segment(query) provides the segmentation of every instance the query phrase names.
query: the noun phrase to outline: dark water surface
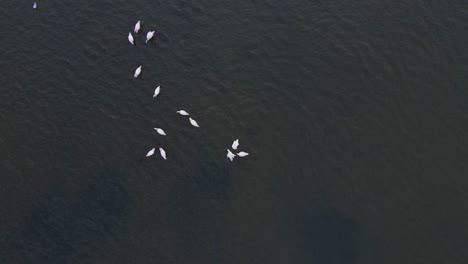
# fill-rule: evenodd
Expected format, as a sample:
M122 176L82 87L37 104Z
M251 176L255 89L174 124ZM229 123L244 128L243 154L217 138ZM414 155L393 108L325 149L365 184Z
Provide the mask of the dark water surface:
M5 0L0 5L0 263L307 263L330 264L384 263L467 263L468 251L468 1L456 0L424 1L366 0L351 1L209 0L133 1L113 0L39 1L37 11L29 1ZM157 40L149 45L143 44L143 34L136 36L136 48L127 43L127 35L137 20L141 20L143 31L157 30ZM249 157L230 163L225 157L226 149L236 137L240 139L242 149L251 153ZM164 146L169 160L142 158L151 147ZM191 112L202 128L192 128L187 121L174 113L181 108ZM142 63L143 72L138 80L132 77L134 69ZM157 84L163 87L158 100L150 98ZM152 127L163 127L169 136L157 136Z

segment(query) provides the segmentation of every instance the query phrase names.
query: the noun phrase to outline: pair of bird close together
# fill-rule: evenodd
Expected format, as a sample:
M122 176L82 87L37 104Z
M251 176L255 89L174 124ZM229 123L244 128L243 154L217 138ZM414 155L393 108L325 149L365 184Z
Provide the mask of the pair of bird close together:
M147 43L154 37L155 33L155 31L148 31L146 35L146 43ZM135 25L134 29L134 33L138 34L141 28L141 21L138 21ZM135 45L135 40L131 32L129 32L128 37L129 42L133 45Z

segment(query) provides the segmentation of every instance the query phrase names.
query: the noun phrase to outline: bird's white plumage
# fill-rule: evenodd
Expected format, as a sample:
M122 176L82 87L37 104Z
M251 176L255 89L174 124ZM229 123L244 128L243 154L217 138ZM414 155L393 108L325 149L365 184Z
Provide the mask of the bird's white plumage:
M239 152L236 154L240 157L244 157L249 155L249 153L242 151L240 152Z
M128 37L129 42L133 45L134 45L134 38L131 33L132 32L129 32Z
M154 37L155 31L149 31L146 36L146 43L148 43L148 41L152 39Z
M161 157L165 160L167 160L166 153L164 149L160 147L159 149Z
M157 87L156 88L154 92L153 97L154 98L156 98L159 94L161 90L160 86L159 86Z
M134 77L136 78L141 74L142 70L142 66L141 65L135 70Z
M164 130L160 128L154 128L154 130L156 130L158 134L165 136L166 136L166 134Z
M239 140L237 138L232 144L232 149L236 150L238 148L239 144Z
M184 110L180 110L175 112L183 116L187 116L190 114Z
M35 1L33 4L33 9L36 9L37 7L37 3Z
M153 148L149 151L148 152L146 155L146 157L148 157L152 156L155 152L155 148Z
M189 117L189 122L190 120L191 125L198 128L199 126L197 122L198 121L196 121L193 119Z
M234 157L235 159L235 154L233 154L228 148L227 151L227 158L231 161L233 161Z
M141 27L141 21L139 21L135 24L134 31L136 33L138 33Z

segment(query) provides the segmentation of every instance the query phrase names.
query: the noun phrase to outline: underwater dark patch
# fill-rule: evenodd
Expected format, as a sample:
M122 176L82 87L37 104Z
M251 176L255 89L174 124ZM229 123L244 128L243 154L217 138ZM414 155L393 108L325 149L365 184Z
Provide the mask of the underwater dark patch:
M7 240L2 243L0 252L2 263L80 263L78 256L85 256L94 248L100 247L107 238L115 238L124 225L125 219L128 213L128 196L127 191L118 178L111 173L106 173L97 177L93 183L81 192L68 194L60 190L54 191L36 203L29 218L23 223L18 228Z
M351 264L356 263L359 251L359 239L361 236L361 228L356 220L335 209L325 208L321 208L308 211L299 217L297 225L298 229L299 247L302 251L305 257L306 263L329 264Z

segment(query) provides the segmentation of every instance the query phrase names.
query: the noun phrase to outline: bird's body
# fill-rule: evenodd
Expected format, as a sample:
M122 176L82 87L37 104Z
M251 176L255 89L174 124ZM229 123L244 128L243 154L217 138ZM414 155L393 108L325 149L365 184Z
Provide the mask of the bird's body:
M141 74L142 70L142 66L141 65L135 70L134 77L136 78Z
M237 138L232 144L232 149L236 150L238 148L239 144L239 140Z
M231 161L233 161L234 157L235 159L235 154L233 154L228 148L227 151L227 158Z
M197 122L198 121L196 121L193 119L189 117L189 122L190 120L191 125L198 128L199 126Z
M33 9L36 9L37 7L37 3L35 1L33 4Z
M129 42L133 45L134 45L134 38L131 33L132 32L129 32L128 37Z
M159 149L161 157L165 160L167 160L166 153L164 149L160 147Z
M153 98L156 98L159 94L161 90L160 86L158 86L155 90L153 96Z
M135 24L134 31L136 33L138 33L141 27L141 21L139 21Z
M183 116L187 116L190 114L184 110L180 110L175 112Z
M148 41L152 39L154 37L155 31L149 31L146 36L146 43L148 43Z
M154 130L156 130L158 134L165 136L166 136L166 134L164 130L160 128L154 128Z
M241 151L242 152L237 153L237 156L241 157L245 157L249 155L249 153Z
M146 155L146 157L148 157L152 156L155 152L155 148L153 148L149 151L148 152Z

